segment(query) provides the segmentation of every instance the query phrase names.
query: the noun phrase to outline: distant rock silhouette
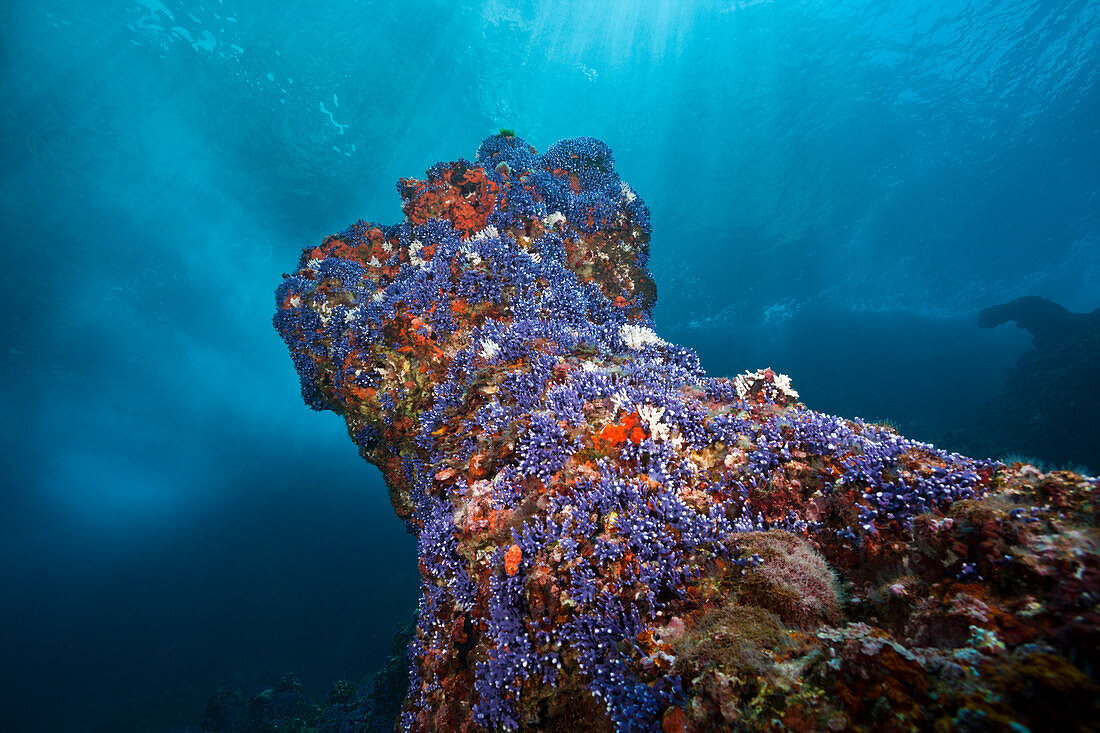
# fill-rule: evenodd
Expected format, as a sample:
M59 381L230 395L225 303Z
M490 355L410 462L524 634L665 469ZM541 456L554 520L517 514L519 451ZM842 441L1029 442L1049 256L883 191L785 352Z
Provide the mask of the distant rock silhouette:
M415 620L397 629L389 656L373 677L356 684L341 680L336 682L323 700L312 700L306 694L302 684L291 674L286 675L273 687L258 692L250 698L240 690L230 687L222 688L208 700L202 725L177 726L171 733L272 733L276 731L291 731L295 733L335 732L358 733L390 733L394 731L400 709L408 687L408 671L406 650L415 627Z
M1087 313L1073 313L1061 305L1040 296L1025 296L1003 304L984 309L978 316L979 327L990 328L1012 321L1020 328L1028 331L1032 334L1034 346L1039 349L1051 348L1069 339L1100 332L1100 309Z
M978 317L978 326L992 328L1010 321L1031 333L1035 348L1025 353L1011 372L1004 391L988 405L979 419L979 429L994 443L1003 449L1037 457L1054 464L1083 463L1095 471L1100 465L1100 423L1094 414L1100 393L1100 309L1089 313L1073 313L1057 303L1038 296L1028 296L982 310Z

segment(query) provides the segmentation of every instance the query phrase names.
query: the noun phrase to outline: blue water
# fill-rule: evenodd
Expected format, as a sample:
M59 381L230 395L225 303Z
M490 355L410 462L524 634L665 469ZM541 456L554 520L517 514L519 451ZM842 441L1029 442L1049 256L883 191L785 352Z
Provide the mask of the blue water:
M654 230L651 266L661 292L655 317L662 336L695 347L713 374L770 366L789 374L809 407L839 414L892 419L906 434L933 441L959 427L1000 390L1031 337L1012 326L976 329L976 311L1022 295L1041 295L1080 313L1100 307L1100 6L1087 0L714 2L684 0L514 1L306 2L43 1L5 3L0 13L0 227L7 256L3 269L0 582L0 729L15 731L160 731L201 720L205 698L224 683L254 690L294 671L313 694L376 670L396 628L415 605L415 547L390 508L379 474L359 459L338 418L306 409L286 350L270 325L274 289L300 250L360 217L393 223L401 214L393 183L441 159L472 158L481 139L504 125L542 149L560 138L595 135L614 148L617 170L650 205Z

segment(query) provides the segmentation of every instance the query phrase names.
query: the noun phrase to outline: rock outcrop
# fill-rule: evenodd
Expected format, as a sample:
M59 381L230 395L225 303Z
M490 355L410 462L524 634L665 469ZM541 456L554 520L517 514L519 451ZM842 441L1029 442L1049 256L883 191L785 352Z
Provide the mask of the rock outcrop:
M484 140L475 160L436 164L423 179L399 181L406 219L393 227L361 222L307 250L277 292L276 327L290 348L308 405L340 414L364 458L382 469L395 511L417 536L422 593L400 728L419 731L506 730L954 730L1087 729L1097 720L1100 578L1095 479L971 459L904 438L888 427L806 409L786 376L764 368L729 379L705 375L693 351L664 341L653 329L654 282L646 268L651 225L645 204L616 173L608 146L591 138L561 141L541 155L514 135L497 135Z
M1026 296L981 311L978 316L979 327L993 328L1011 321L1031 333L1034 348L1024 353L1010 372L1004 390L979 411L974 426L979 437L976 442L993 450L1037 457L1055 466L1086 466L1094 472L1100 467L1100 422L1096 418L1096 407L1100 402L1100 309L1087 313L1073 313L1057 303L1037 296Z

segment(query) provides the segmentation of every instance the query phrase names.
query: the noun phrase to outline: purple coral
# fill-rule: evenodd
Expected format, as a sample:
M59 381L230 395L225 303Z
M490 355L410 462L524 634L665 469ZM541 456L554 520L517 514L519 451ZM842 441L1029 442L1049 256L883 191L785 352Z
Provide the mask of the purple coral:
M704 610L703 582L729 583L768 559L744 533L780 529L850 546L884 533L903 538L916 516L986 492L994 465L949 454L868 424L816 413L800 405L786 377L767 369L724 380L706 377L693 350L667 343L652 330L653 288L647 270L649 223L644 203L617 175L611 150L593 137L562 141L541 155L521 139L501 134L483 142L475 164L464 160L432 166L425 181L403 180L399 185L408 219L390 228L359 222L306 254L277 292L276 327L289 346L309 406L340 411L364 456L380 465L390 486L395 507L417 536L423 592L416 637L410 647L411 687L402 721L406 730L455 729L469 722L510 731L532 723L549 688L562 674L579 681L620 731L656 730L666 712L684 706L686 680L654 666L653 633L673 615ZM759 575L773 586L798 586L810 595L791 617L806 623L836 616L836 595L803 575L823 570L808 550L800 566L778 564Z

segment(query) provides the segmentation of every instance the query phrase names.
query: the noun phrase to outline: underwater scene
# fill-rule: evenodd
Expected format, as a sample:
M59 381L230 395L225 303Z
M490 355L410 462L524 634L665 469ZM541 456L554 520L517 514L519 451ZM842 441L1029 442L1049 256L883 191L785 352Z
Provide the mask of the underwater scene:
M1082 0L612 0L54 1L10 1L0 24L0 229L13 263L3 269L0 591L0 731L219 733L430 731L1098 731L1100 720L1100 5Z

